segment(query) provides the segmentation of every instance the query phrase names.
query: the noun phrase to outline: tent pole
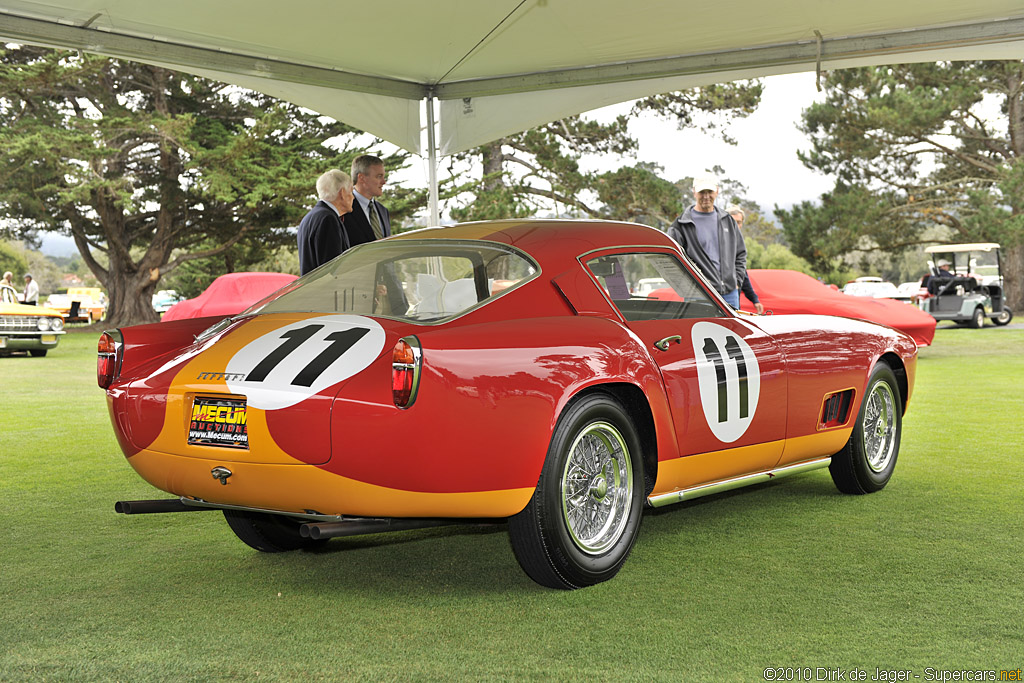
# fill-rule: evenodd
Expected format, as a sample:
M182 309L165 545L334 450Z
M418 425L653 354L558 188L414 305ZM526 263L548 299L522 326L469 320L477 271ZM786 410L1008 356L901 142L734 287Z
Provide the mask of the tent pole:
M435 99L433 90L429 90L426 101L428 156L429 209L431 226L440 226L440 221L438 195L439 195L437 175L437 146L435 134L434 105Z

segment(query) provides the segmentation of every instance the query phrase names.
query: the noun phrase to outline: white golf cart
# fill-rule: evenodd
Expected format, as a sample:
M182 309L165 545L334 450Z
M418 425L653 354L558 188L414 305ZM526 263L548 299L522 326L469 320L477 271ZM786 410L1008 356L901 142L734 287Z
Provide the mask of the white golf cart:
M975 243L971 244L938 245L928 247L924 250L929 256L930 276L922 283L928 294L919 299L920 308L939 321L947 320L975 328L983 327L985 319L989 317L995 325L1006 325L1012 320L1013 314L1010 308L1005 305L999 246L995 243Z

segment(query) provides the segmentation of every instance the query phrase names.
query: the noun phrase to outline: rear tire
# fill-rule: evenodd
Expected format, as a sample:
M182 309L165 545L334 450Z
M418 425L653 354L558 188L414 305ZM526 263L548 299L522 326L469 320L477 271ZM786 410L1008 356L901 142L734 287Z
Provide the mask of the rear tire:
M46 357L48 349L32 349L29 354L33 357Z
M641 520L644 478L640 444L633 422L619 403L606 393L596 393L585 396L568 407L558 420L534 495L525 509L509 520L510 541L517 560L525 572L537 583L551 588L572 589L591 585L611 579L625 562L635 541Z
M984 326L985 318L984 310L980 307L975 309L975 310L969 324L972 329L980 329Z
M1013 314L1012 310L1004 305L1002 311L995 317L991 319L993 323L998 326L1004 326L1010 323L1013 318Z
M902 403L896 378L891 368L880 361L871 373L865 395L850 439L841 451L833 455L829 470L835 484L840 491L850 494L862 494L874 492L884 488L891 477L898 457L902 426Z
M223 513L228 525L240 540L258 551L270 553L285 552L322 546L328 539L315 540L301 537L299 531L300 523L284 516L238 510L224 509Z

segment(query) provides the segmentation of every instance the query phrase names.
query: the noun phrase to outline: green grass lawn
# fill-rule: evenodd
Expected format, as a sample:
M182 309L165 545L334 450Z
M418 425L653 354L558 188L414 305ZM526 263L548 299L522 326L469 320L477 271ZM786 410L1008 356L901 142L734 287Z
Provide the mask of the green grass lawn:
M911 669L925 681L926 669L1016 669L1024 665L1024 509L1020 485L1024 477L1024 329L939 329L933 346L923 350L896 473L886 490L858 498L837 493L825 470L647 512L634 552L616 579L582 591L562 592L539 588L522 573L511 552L504 526L435 529L334 540L323 551L269 555L254 552L235 538L218 512L124 516L113 513L114 500L165 497L138 477L122 458L109 425L103 392L95 386L95 332L71 332L47 358L0 357L0 681L43 680L709 680L762 681L765 667L807 667Z

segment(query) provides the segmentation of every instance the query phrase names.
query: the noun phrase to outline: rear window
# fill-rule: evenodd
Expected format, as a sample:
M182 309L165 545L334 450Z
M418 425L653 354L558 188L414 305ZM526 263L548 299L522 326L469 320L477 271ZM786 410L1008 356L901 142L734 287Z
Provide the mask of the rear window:
M368 243L353 249L289 285L274 300L256 305L246 313L313 312L333 312L380 316L416 322L439 322L461 315L530 280L540 272L537 264L520 251L505 245L480 240L399 240Z

